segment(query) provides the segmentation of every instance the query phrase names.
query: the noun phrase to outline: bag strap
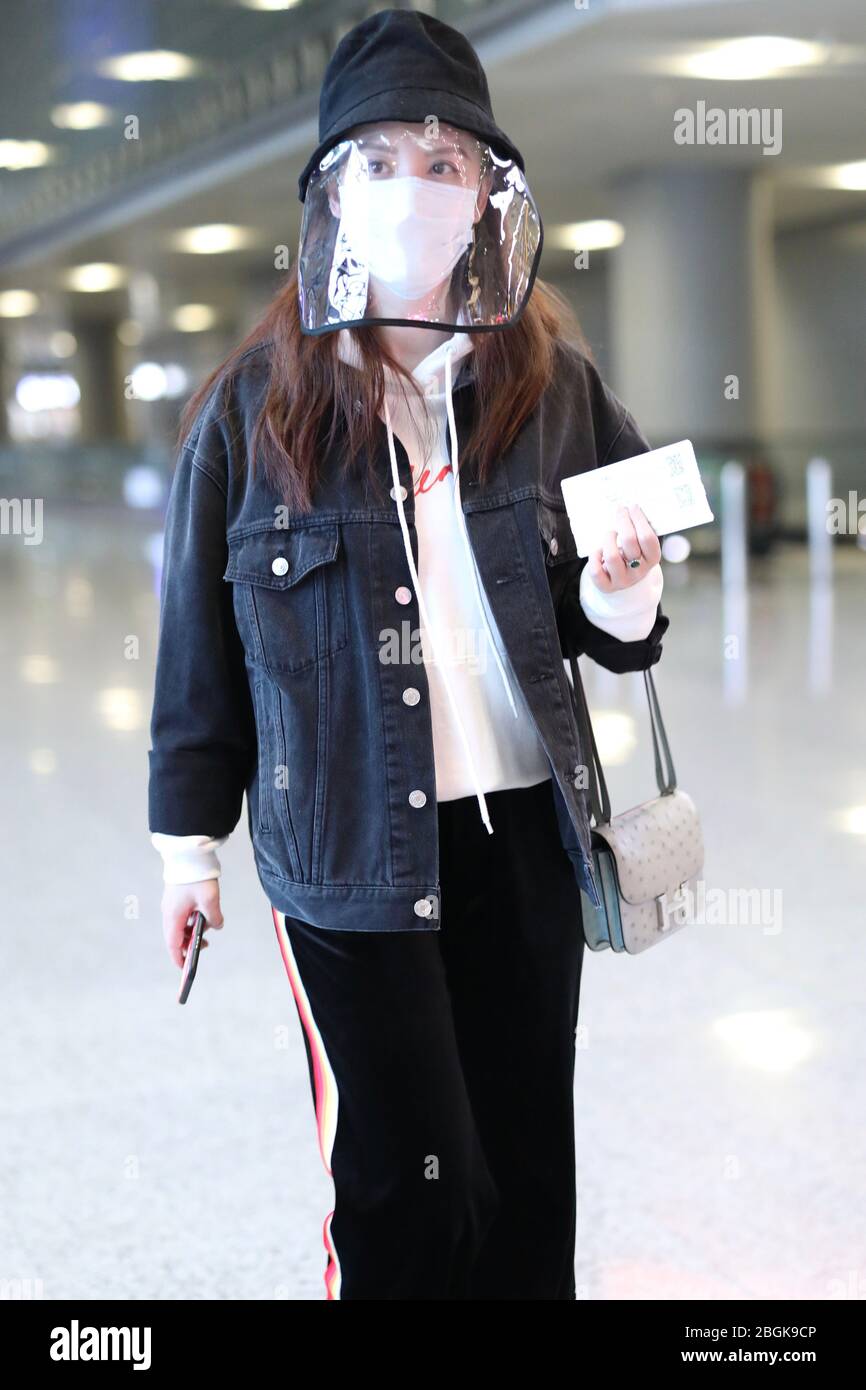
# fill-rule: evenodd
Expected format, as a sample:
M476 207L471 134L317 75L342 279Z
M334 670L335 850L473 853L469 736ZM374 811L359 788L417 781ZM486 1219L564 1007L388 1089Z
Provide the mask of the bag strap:
M579 666L575 657L569 656L575 705L575 712L584 749L589 750L588 785L591 809L596 825L609 823L611 819L611 807L609 793L596 742ZM648 703L653 744L655 774L659 795L669 794L676 789L676 774L651 670L647 667L643 673Z
M662 716L651 670L647 668L643 673L650 714L650 720L653 742L655 770L656 779L660 794L668 794L676 789L676 775L665 727Z
M575 710L583 748L589 751L588 772L588 786L591 809L596 825L609 822L611 818L611 809L608 789L595 738L581 675L576 660L573 656L569 658L572 675L572 681L575 698Z

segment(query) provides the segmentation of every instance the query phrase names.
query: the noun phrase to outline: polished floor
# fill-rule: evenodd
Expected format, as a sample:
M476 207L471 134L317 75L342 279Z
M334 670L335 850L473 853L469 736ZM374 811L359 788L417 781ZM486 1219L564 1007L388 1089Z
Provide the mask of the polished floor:
M204 957L190 1004L181 1010L159 925L160 867L146 831L147 722L157 613L151 528L136 517L46 510L42 545L0 537L2 728L2 1084L0 1088L0 1279L49 1297L322 1299L322 1224L333 1198L318 1152L302 1041L267 902L259 886L243 822L222 855L225 928ZM865 1298L866 1294L866 733L866 553L840 550L833 586L810 586L804 552L792 546L753 566L747 595L721 592L716 569L707 563L666 567L666 607L672 623L657 681L681 782L701 807L706 839L706 919L637 959L587 954L578 1039L576 1096L579 1185L578 1289L583 1299ZM640 677L617 678L587 667L591 701L610 768L615 810L651 795L652 779Z

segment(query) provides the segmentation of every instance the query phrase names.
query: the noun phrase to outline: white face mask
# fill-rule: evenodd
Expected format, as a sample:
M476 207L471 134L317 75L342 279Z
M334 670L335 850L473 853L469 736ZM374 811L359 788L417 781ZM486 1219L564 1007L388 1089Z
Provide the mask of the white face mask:
M395 295L410 302L422 299L446 279L473 238L476 195L475 189L409 176L377 180L347 181L340 189L341 228L358 261L367 266L370 275L388 286Z

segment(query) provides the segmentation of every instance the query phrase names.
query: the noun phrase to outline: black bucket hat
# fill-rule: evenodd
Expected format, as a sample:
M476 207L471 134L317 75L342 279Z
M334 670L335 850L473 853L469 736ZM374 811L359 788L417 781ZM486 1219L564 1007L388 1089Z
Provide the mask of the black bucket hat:
M474 48L458 30L428 15L413 10L391 9L378 12L355 26L339 43L324 74L319 106L319 143L299 177L299 198L304 201L309 177L325 154L358 124L392 119L422 124L429 116L467 131L489 144L498 156L513 160L525 173L524 161L518 149L495 123L486 76Z

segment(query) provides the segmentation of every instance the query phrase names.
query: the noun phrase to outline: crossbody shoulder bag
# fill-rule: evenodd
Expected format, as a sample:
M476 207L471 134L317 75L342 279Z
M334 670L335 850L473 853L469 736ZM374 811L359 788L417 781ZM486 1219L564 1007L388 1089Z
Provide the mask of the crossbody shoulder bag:
M596 908L585 893L581 893L584 936L588 946L597 951L607 948L634 955L663 940L689 922L689 909L704 862L703 838L697 807L689 795L677 787L674 766L650 668L643 672L649 708L658 796L617 815L612 815L607 784L599 755L580 671L575 657L569 657L576 715L587 765L590 804L594 823L591 832L593 863L601 904Z

